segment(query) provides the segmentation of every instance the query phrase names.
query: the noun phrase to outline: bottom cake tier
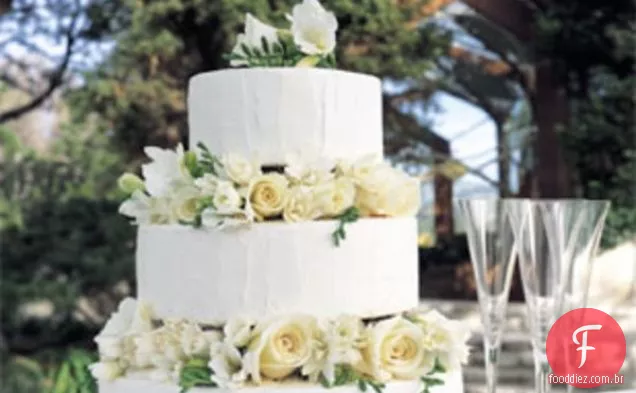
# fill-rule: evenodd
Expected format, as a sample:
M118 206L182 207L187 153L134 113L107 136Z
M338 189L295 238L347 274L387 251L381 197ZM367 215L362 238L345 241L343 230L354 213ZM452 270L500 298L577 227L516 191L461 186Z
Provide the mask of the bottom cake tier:
M249 387L237 389L200 387L190 389L187 393L316 393L359 393L360 391L356 385L350 385L330 388L302 383L289 382L281 384L266 384L256 387ZM178 393L182 390L178 385L152 381L139 376L129 376L112 381L99 381L99 393ZM463 393L463 383L461 371L454 371L443 376L444 384L429 388L428 393ZM423 385L418 381L395 381L386 384L383 393L422 393ZM373 389L367 389L368 393Z

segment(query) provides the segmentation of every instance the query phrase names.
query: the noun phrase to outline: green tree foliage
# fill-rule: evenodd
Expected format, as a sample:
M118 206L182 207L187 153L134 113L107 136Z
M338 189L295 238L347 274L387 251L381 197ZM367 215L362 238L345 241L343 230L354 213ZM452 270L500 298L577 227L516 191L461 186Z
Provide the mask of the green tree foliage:
M245 13L250 12L262 20L281 27L289 26L285 18L297 0L167 0L163 1L127 1L125 6L129 14L127 31L116 36L117 44L108 61L97 71L87 76L87 87L71 95L77 117L90 113L99 113L109 131L113 132L122 148L133 158L139 158L143 145L171 146L180 141L187 142L186 93L188 79L195 73L228 67L222 55L231 51L238 33L242 31ZM430 65L431 58L442 53L448 37L434 32L431 28L406 28L419 19L417 13L425 2L421 0L397 3L391 0L366 0L355 2L344 0L323 1L325 7L335 12L340 26L336 56L339 68L364 72L384 77L401 78L419 75Z
M636 39L633 33L635 5L631 0L619 0L608 2L586 2L571 0L550 3L538 20L540 34L538 48L556 63L561 77L568 81L571 117L570 126L561 131L561 137L579 188L579 194L589 198L608 199L612 200L612 208L608 217L603 244L610 246L634 236L636 229L636 127L634 115L636 105L634 93L636 85L634 56L636 52Z
M2 360L0 371L0 393L97 393L97 385L90 373L88 366L96 360L96 356L84 350L75 349L61 353L49 352L40 354L36 357L18 356L13 356Z
M72 341L90 339L101 323L97 306L97 316L82 315L77 301L94 300L96 295L104 299L115 300L122 295L116 292L116 285L124 282L129 287L133 285L134 262L133 258L134 228L116 214L118 205L115 179L123 169L120 155L110 149L107 135L90 132L91 128L83 125L64 128L48 154L39 154L20 145L9 131L0 134L5 142L0 163L0 204L3 213L0 231L0 268L3 273L0 295L2 324L0 331L9 350L23 353ZM30 312L33 304L44 304L44 311Z

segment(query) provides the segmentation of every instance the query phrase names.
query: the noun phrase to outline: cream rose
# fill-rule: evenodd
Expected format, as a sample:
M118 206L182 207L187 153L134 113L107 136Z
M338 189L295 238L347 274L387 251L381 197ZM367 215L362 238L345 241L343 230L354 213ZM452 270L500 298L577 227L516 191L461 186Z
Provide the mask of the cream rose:
M286 162L285 173L289 178L292 184L296 185L311 186L326 182L332 179L334 174L332 172L334 165L330 160L322 158L315 158L309 159L299 154L289 154L286 158Z
M248 185L249 183L254 177L262 174L259 163L254 160L251 161L240 155L232 153L229 153L222 156L221 161L225 176L233 182L242 186Z
M282 213L287 200L288 186L287 180L283 175L276 173L270 173L255 177L250 184L249 191L249 199L251 207L256 214L257 218L261 219L276 216Z
M256 384L260 383L263 377L276 380L282 379L293 373L296 369L300 369L310 358L315 326L315 322L312 318L304 316L291 316L262 323L256 327L255 335L251 342L245 355L244 362L246 370Z
M342 176L347 177L357 185L369 189L373 188L376 184L380 185L382 182L382 174L391 169L389 165L382 160L380 156L374 154L370 154L361 157L352 163L341 161L336 166L337 173Z
M316 190L316 196L317 202L324 215L328 217L335 217L340 215L353 205L356 197L356 189L354 184L349 178L341 177L318 186Z
M416 214L420 207L421 201L419 181L395 169L391 169L390 173L383 171L382 175L360 187L356 197L355 205L359 208L363 215L376 216L389 216L393 217L408 216L412 216Z
M435 359L423 348L424 333L418 325L400 316L392 318L378 323L368 329L368 343L363 352L364 361L369 373L379 381L387 381L393 378L398 379L415 379L424 375L432 369Z
M470 336L470 329L458 321L450 320L435 310L431 310L424 313L416 313L408 314L407 318L419 326L423 331L426 339L422 342L425 349L435 354L445 368L451 370L459 368L461 364L467 364L469 353L469 348L466 343Z
M300 186L295 186L289 191L286 203L283 212L283 219L288 222L296 222L313 220L319 217L321 213L313 191Z

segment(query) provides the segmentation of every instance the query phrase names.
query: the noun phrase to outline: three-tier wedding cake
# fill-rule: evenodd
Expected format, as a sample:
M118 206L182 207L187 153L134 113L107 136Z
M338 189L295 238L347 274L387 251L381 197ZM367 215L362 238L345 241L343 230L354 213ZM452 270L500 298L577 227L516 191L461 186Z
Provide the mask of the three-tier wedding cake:
M390 393L462 393L461 365L467 355L465 328L432 310L418 311L417 211L420 203L419 182L383 162L381 83L376 77L331 69L337 20L315 0L307 0L293 8L291 30L277 30L248 15L245 30L228 59L237 68L199 74L190 80L188 103L190 142L199 152L148 147L145 151L152 161L142 167L143 180L132 173L120 177L120 186L131 194L119 211L139 224L136 257L138 300L126 298L96 339L101 361L90 367L102 393L340 392L372 391Z

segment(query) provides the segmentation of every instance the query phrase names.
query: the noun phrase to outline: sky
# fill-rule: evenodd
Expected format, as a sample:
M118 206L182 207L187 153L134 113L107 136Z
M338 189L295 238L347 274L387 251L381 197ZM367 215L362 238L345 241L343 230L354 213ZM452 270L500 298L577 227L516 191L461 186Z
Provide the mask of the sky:
M433 97L439 109L428 113L428 118L433 120L433 131L451 142L451 152L452 156L468 166L474 168L480 167L484 164L495 159L496 155L496 140L494 123L490 119L481 109L444 93L437 93ZM496 190L477 176L470 174L466 174L454 183L454 197L459 198L466 196L474 196L479 194L488 195L496 195ZM496 163L492 163L481 168L481 172L496 182L498 177ZM432 187L425 187L423 199L425 204L430 204L433 198L432 193Z

